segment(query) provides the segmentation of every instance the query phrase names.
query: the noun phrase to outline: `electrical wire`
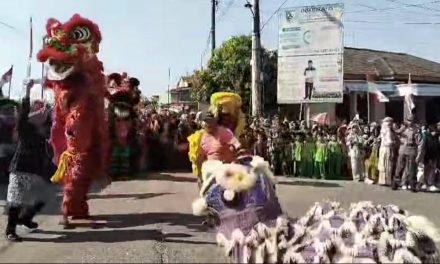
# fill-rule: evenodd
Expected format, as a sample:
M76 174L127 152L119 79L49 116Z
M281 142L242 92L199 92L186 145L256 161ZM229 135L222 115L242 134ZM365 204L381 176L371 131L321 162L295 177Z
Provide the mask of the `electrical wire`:
M376 8L367 6L360 4L356 4L359 6L370 8L370 10L364 10L350 11L344 13L348 14L359 13L378 12L394 10L405 8L405 5L409 5L411 7L421 7L426 10L430 10L429 8L427 9L426 5L438 3L440 3L440 0L436 0L434 1L417 4L404 4L400 6L389 7L383 8ZM387 1L395 4L398 2L390 0L385 0ZM433 15L437 16L439 14L433 13L430 14Z
M440 9L430 8L432 7L426 7L427 4L439 3L440 1L434 1L430 3L418 4L411 4L405 3L395 0L385 0L392 3L397 4L403 5L407 7L415 7L420 9L424 9L424 10L440 12Z
M281 9L288 1L289 0L285 0L275 11L263 24L260 30L261 31L263 31L264 28L271 20Z
M7 23L0 21L0 25L2 25L8 28L13 30L17 30L18 29L13 26Z
M377 24L388 24L407 25L440 25L440 22L399 22L401 23L397 22L377 21L356 20L346 20L343 22L354 23L358 23Z
M402 6L385 8L376 8L368 6L361 4L357 4L357 5L369 8L372 10L365 10L346 12L347 14L352 13L377 12L400 9L402 8ZM396 0L386 0L386 1L394 3L398 3L404 5L408 7L419 7L426 10L432 10L437 11L437 9L434 9L426 7L426 5L438 3L440 3L440 0L417 4L407 4L399 2ZM275 11L270 17L266 20L261 28L261 32L265 27L281 9L288 1L289 0L285 0ZM437 25L440 23L433 22L435 23L427 22L405 22L400 24L409 25ZM362 21L346 20L343 22L360 23L371 23L375 24L386 23L384 22Z
M201 55L201 60L203 60L206 56L208 52L210 44L211 38L211 31L208 32L208 37L206 42L206 46Z
M225 6L223 10L220 14L217 19L218 19L218 22L220 22L230 10L234 3L234 0L229 0Z

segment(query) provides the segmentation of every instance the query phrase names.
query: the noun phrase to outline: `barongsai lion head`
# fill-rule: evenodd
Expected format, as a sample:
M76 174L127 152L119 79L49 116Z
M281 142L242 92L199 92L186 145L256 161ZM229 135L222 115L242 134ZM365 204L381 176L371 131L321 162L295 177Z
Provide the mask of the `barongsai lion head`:
M203 184L200 193L200 198L193 202L193 211L194 215L202 216L209 213L217 216L219 220L219 232L223 233L226 237L230 237L234 229L239 228L245 232L249 231L256 223L274 220L281 214L281 209L275 193L275 188L276 180L269 168L269 164L260 157L254 156L245 161L239 163L225 164L219 161L207 161L203 164L202 169Z
M48 20L46 27L47 35L45 39L45 44L43 48L37 55L38 60L47 64L48 70L47 77L49 81L62 81L74 73L85 64L99 52L99 45L101 41L101 34L98 26L91 21L76 14L70 20L64 23L52 18Z

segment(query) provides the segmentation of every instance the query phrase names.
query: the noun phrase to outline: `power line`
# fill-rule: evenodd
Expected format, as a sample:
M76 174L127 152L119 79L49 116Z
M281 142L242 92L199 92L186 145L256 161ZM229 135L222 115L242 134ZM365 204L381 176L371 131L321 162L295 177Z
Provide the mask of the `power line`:
M430 11L433 11L440 12L440 9L436 9L428 7L425 6L428 4L439 3L440 1L435 1L430 3L418 4L409 4L395 0L386 0L386 1L397 4L403 5L407 7L414 7Z
M206 42L206 46L201 55L201 61L203 61L203 60L206 56L208 52L210 44L211 38L211 31L208 32L208 37Z
M0 25L2 25L10 29L17 30L17 28L13 27L15 26L10 25L7 23L0 21Z
M403 7L401 6L396 7L380 8L376 8L368 6L361 4L356 4L363 7L371 8L369 9L371 10L362 10L356 11L346 12L347 14L352 13L356 13L375 12L386 11L400 9ZM426 5L438 3L440 3L440 0L417 4L411 4L401 3L396 0L385 0L389 2L398 3L404 5L408 7L419 7L426 10L440 11L440 10L426 7ZM275 11L263 24L261 30L263 30L265 26L266 26L288 1L289 0L285 0ZM402 24L414 25L421 24L421 23L404 23ZM439 23L422 23L424 24L431 24L436 25ZM361 23L370 23L368 22L358 22ZM383 23L381 22L377 22L378 23ZM346 21L344 22L348 22L350 21ZM376 23L376 22L372 22L372 23Z
M285 0L275 11L263 24L261 28L261 32L264 28L271 20L281 9L288 1L289 0Z
M376 8L367 6L360 4L356 4L359 6L370 8L370 10L362 10L346 12L347 14L350 13L359 13L376 12L387 11L401 9L404 7L400 6L391 7L383 8ZM413 4L409 4L401 3L399 4L411 7L421 7L421 8L426 10L430 10L430 9L426 7L426 5L438 3L440 3L440 0L435 0L437 1L425 2L427 3ZM385 1L391 2L395 4L399 2L397 2L392 0L387 0Z
M354 23L359 23L378 24L389 24L408 25L440 25L440 22L399 22L391 21L393 22L385 21L376 21L358 20L346 20L343 22Z
M234 0L229 0L225 6L223 10L219 16L218 14L218 22L220 22L225 16L229 11L233 5L234 4Z

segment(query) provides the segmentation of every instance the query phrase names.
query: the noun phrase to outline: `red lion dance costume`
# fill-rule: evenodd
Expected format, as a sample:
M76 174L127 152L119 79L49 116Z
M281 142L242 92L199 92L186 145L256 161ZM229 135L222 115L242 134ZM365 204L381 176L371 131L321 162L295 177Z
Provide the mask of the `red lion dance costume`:
M104 106L104 99L106 94L105 77L103 73L103 64L97 57L101 36L98 26L91 21L76 14L67 22L63 24L55 19L49 19L46 26L47 34L47 42L44 48L37 55L39 61L48 63L47 87L53 88L55 94L54 121L51 133L51 142L54 152L54 161L58 166L58 170L51 180L55 182L62 182L64 186L64 192L62 208L64 225L68 225L68 217L75 219L86 219L90 218L87 200L87 195L93 181L106 176L108 160L108 134Z

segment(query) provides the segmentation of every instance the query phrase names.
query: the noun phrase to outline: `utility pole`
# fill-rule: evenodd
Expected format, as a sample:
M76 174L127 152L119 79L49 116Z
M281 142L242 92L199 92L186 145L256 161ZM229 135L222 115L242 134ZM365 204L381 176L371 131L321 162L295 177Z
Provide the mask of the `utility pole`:
M212 2L212 6L211 23L211 41L212 47L211 45L212 55L216 47L216 37L215 39L216 31L216 20L215 18L216 14L217 0L211 0Z
M259 0L253 0L252 9L254 20L253 26L252 45L252 116L259 116L261 113L261 53L260 55L261 50L260 27L260 9Z

